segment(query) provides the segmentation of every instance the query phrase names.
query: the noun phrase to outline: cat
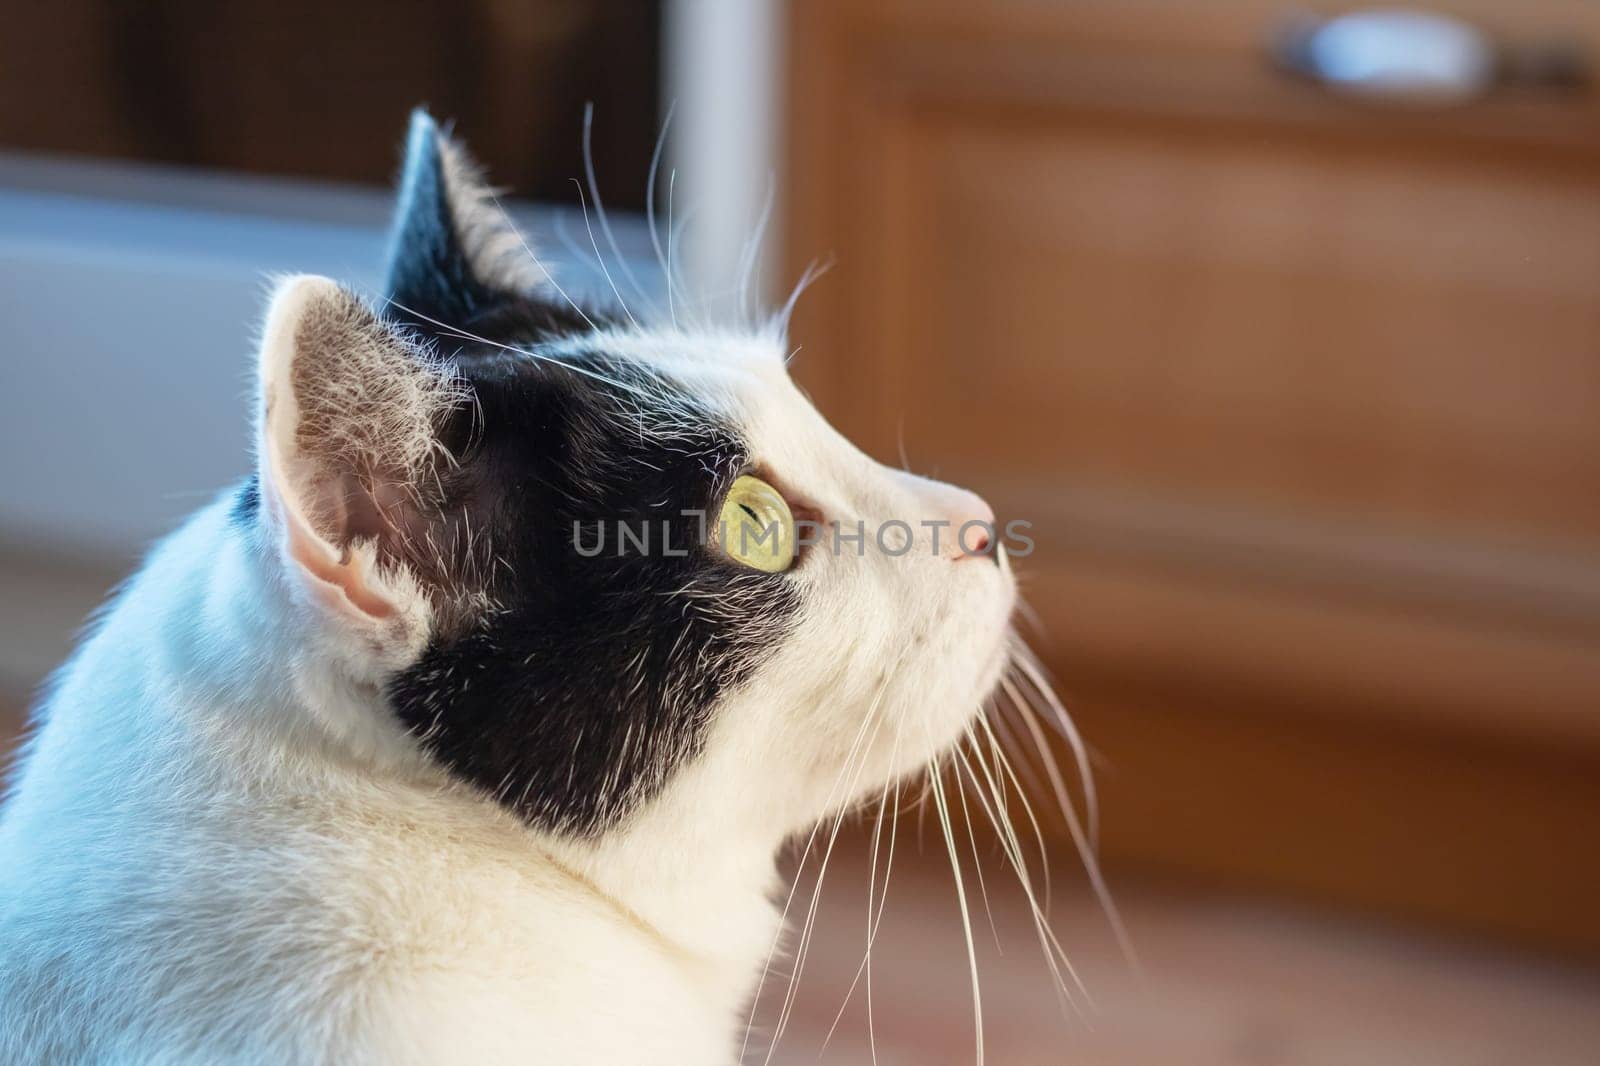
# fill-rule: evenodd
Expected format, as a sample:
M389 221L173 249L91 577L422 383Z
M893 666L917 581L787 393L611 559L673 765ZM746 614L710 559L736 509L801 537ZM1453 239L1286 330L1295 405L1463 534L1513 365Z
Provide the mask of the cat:
M976 494L875 463L832 429L787 376L782 322L746 330L647 323L573 304L526 246L462 146L420 110L411 118L384 294L373 302L324 277L277 280L259 339L255 474L188 519L119 591L43 698L0 819L0 1059L7 1063L729 1064L738 1060L751 995L781 931L776 853L788 839L929 764L963 735L1007 666L1015 586L989 507ZM900 540L891 552L869 531L892 520ZM642 551L639 530L664 533Z

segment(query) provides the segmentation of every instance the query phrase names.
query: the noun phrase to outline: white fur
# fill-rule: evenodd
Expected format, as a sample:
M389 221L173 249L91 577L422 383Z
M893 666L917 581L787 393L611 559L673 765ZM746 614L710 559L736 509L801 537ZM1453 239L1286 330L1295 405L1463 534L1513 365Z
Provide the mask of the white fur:
M434 134L433 120L423 112L413 115L412 144L419 148L431 139L437 146L444 169L444 179L457 235L475 273L480 277L493 277L509 291L529 291L547 282L550 277L499 203L493 189L484 182L480 168L461 146L448 136ZM419 129L427 136L417 136Z
M623 824L595 839L559 838L533 830L436 769L387 712L381 684L417 654L430 624L419 593L360 559L349 560L401 606L395 625L367 624L321 594L285 545L282 523L243 535L217 503L159 547L59 678L0 826L0 1062L723 1065L735 1061L747 1000L777 932L775 852L788 836L923 763L957 736L997 677L1013 591L1008 570L916 551L901 557L814 552L794 573L808 605L795 631L756 675L718 707L704 751ZM943 517L970 498L872 462L831 430L787 379L776 337L628 331L605 338L606 350L651 363L720 403L745 426L759 464L832 520ZM263 355L273 396L273 363L310 300L290 295L277 300ZM269 481L264 507L284 507L281 483Z

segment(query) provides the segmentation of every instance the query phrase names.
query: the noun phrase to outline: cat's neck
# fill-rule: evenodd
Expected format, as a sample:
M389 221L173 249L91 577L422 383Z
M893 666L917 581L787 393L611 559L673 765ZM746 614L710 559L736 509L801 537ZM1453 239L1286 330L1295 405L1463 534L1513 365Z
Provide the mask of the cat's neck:
M752 805L730 802L723 785L731 775L716 765L714 755L686 769L666 792L641 808L622 825L596 839L552 838L548 845L557 858L620 903L650 929L724 985L723 993L741 1002L752 989L757 976L772 962L781 932L779 911L774 901L781 886L774 858L786 835L767 813Z
M778 887L774 857L786 828L768 812L740 804L726 793L726 783L737 776L715 761L729 747L710 743L703 759L680 774L663 794L633 813L624 823L594 838L528 830L529 844L598 893L733 1002L740 1001L771 955L780 924L772 899ZM451 785L389 710L382 686L343 665L307 628L273 569L274 561L248 531L229 526L217 514L204 513L185 531L161 551L194 560L205 541L220 541L217 550L203 553L211 573L174 590L181 599L208 601L209 628L189 631L189 639L207 644L206 659L214 665L201 684L230 690L230 702L255 692L267 715L238 718L239 729L262 729L266 744L293 743L297 759L319 760L328 774L376 775L405 788L434 789ZM485 819L502 821L507 813L486 797L481 800ZM179 614L196 611L194 602L172 606Z

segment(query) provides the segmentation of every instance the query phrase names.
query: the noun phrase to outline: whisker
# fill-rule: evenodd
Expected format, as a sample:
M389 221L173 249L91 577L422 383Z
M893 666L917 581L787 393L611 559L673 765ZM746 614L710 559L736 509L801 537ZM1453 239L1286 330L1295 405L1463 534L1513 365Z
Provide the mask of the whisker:
M876 909L874 905L878 861L891 784L894 791L896 809L899 801L899 777L885 782L879 801L871 847L866 930L867 934L866 947L861 961L822 1045L825 1050L844 1015L855 989L865 973L869 1040L875 1063L876 1059L872 1015L871 974L871 956L885 907L889 877L892 871L897 819L891 815L888 819L890 824L890 840L882 894L878 896ZM895 741L890 763L897 763L900 744L900 733L896 728Z
M625 382L607 377L577 364L565 361L543 353L494 341L456 326L440 321L390 298L385 298L385 302L418 319L435 326L447 335L458 339L469 340L579 374L642 399L657 400L647 391Z
M601 224L602 231L622 273L638 296L648 304L651 299L650 294L641 286L621 252L615 238L599 191L593 159L592 146L593 102L589 100L585 106L582 137L582 146L586 180Z
M652 246L658 263L665 272L667 265L657 230L655 211L655 192L657 176L664 149L676 109L675 98L669 105L657 138L648 172L646 194L646 219ZM668 275L669 296L671 289L671 279Z
M769 173L764 203L754 232L742 248L738 268L738 306L747 321L754 321L754 315L749 302L749 289L752 271L756 266L773 209L775 190L775 178ZM758 291L755 298L761 299Z
M706 279L701 277L699 290L691 290L687 283L681 261L681 252L685 236L695 215L696 207L692 204L669 230L669 262L674 262L672 252L675 247L680 254L673 268L677 276L677 283L689 299L688 311L693 312L697 306L700 310L690 315L691 328L704 320L707 300L705 291ZM671 209L670 199L676 174L675 170L669 177L669 214Z
M546 281L593 330L598 328L585 311L560 285L553 274L540 259L529 244L519 228L514 223L509 213L497 196L489 194L489 199L500 213L510 231L516 236L524 251L541 271Z
M676 286L676 274L673 255L674 247L673 206L675 187L676 169L669 172L667 234L665 270L668 291L669 309L674 328L678 327L675 292Z
M826 805L831 806L837 795L840 808L831 830L828 848L829 853L848 805L847 801L853 790L853 783L840 790L847 776L859 777L859 768L853 776L851 772L858 750L867 751L861 745L869 724L878 721L872 735L874 739L884 720L876 714L893 671L886 673L858 727L840 770L829 790ZM768 952L750 1009L740 1053L741 1062L747 1049L762 990L770 973L773 960L784 936L784 924L797 892L801 873L824 822L820 819L810 831L795 877L778 922L778 928ZM827 864L825 857L818 874L811 897L805 935L801 939L784 1004L767 1053L769 1062L784 1029L802 967L811 922L814 917Z
M974 867L986 916L996 948L1003 955L1003 950L990 906L982 866L982 862L977 843L970 810L967 801L966 792L959 774L955 778L957 796L960 801L965 826L974 861ZM971 740L976 748L976 740L970 724L966 727L966 739ZM964 762L965 757L958 745L953 752Z
M967 948L971 981L976 1043L976 1066L984 1066L984 1038L980 981L974 940L964 881L955 845L949 810L937 769L931 762L928 768L932 790L953 872Z
M862 757L858 760L847 760L847 764L856 763L839 810L833 821L807 914L799 940L789 986L771 1044L764 1062L768 1063L786 1029L798 991L798 985L808 954L820 902L822 885L841 825L849 810L848 797L854 794L856 783L865 764L865 758L884 720L879 716L868 744L861 749ZM875 716L870 712L864 721L869 721ZM878 706L874 700L873 711Z
M1086 744L1067 711L1055 694L1044 674L1044 669L1028 646L1019 640L1012 644L1013 660L1021 669L1034 691L1044 699L1052 713L1049 719L1057 726L1057 730L1071 747L1085 793L1086 817L1089 838L1097 851L1099 835L1099 804Z
M1071 1011L1083 1018L1083 1013L1068 988L1062 972L1062 966L1089 1008L1094 1009L1093 1000L1038 903L1018 838L1012 825L996 818L995 810L985 807L1000 834L1004 852L1011 863L1029 904L1030 912L1047 964L1050 968L1064 1013ZM1029 807L1028 812L1043 857L1044 853L1043 837ZM985 766L985 777L991 792L1001 791L1001 786L989 776ZM972 775L972 766L963 760L963 767ZM1010 779L1014 787L1020 788L1013 774ZM982 801L985 795L981 789L978 795ZM1047 870L1049 860L1044 858Z
M1073 806L1069 803L1063 809L1069 830L1093 890L1109 925L1128 964L1137 973L1141 968L1139 959L1114 900L1105 881L1098 859L1097 840L1085 831ZM1045 683L1037 666L1022 658L1020 662L1035 691L1046 699L1076 751L1084 750L1077 733L1064 709ZM1079 757L1080 773L1088 774L1087 758L1085 753ZM1038 728L1032 716L1024 714L1024 721L1032 723L1030 730ZM1085 783L1086 795L1093 796L1092 788L1087 777ZM1090 815L1097 815L1097 806L1090 806ZM1040 741L1042 750L1047 749L1041 736Z
M1001 690L1009 696L1019 718L1030 736L1040 763L1044 768L1063 820L1070 826L1077 823L1077 814L1058 762L1052 749L1045 739L1033 710L1009 675L1000 680Z
M889 881L893 868L898 825L898 816L890 823L890 835L883 888L879 901L878 912L870 931L866 955L866 990L869 1048L874 1066L877 1062L873 1007L871 953L880 929L887 898ZM898 778L894 786L894 806L898 814L900 800L901 784ZM895 751L898 752L898 734Z
M832 259L820 265L815 259L807 266L780 310L772 319L773 327L780 333L786 333L795 306L801 296L810 286L832 267Z
M997 739L1006 750L1022 759L1017 769L1030 791L1041 796L1046 793L1046 787L1031 762L1023 758L1027 753L1007 714L1003 713L997 706L993 714L983 716L983 721L997 731ZM1016 706L1015 700L1002 686L998 694L1006 696L1013 711L1019 717L1028 712Z
M1010 781L1017 794L1032 831L1039 856L1045 891L1044 913L1048 917L1050 913L1052 882L1051 868L1043 830L1029 797L1028 791L1017 779L1017 771L1010 759L1006 756L1003 745L994 731L993 726L1005 727L1004 716L996 716L993 724L985 714L979 717L978 722L989 741L996 768L994 776L1003 783L1006 779ZM1021 767L1031 775L1031 770L1024 761ZM1029 777L1033 782L1037 783L1037 777Z
M625 314L636 330L640 329L639 325L618 288L599 250L591 223L582 185L575 179L571 179L577 190L588 235L595 254L595 259Z
M569 256L576 262L588 262L591 257L590 253L583 251L567 230L566 221L567 209L556 209L553 215L553 228L558 239Z

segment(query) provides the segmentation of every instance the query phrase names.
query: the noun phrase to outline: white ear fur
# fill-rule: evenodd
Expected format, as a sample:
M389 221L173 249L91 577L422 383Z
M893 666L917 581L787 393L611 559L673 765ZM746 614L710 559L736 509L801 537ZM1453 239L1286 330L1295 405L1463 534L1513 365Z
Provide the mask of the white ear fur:
M284 564L316 602L344 620L367 628L426 628L427 599L403 567L381 564L377 541L386 533L404 537L402 513L440 456L436 430L442 416L463 398L461 384L448 369L377 318L359 299L327 278L297 275L279 282L270 301L259 359L261 407L258 458L263 504Z

